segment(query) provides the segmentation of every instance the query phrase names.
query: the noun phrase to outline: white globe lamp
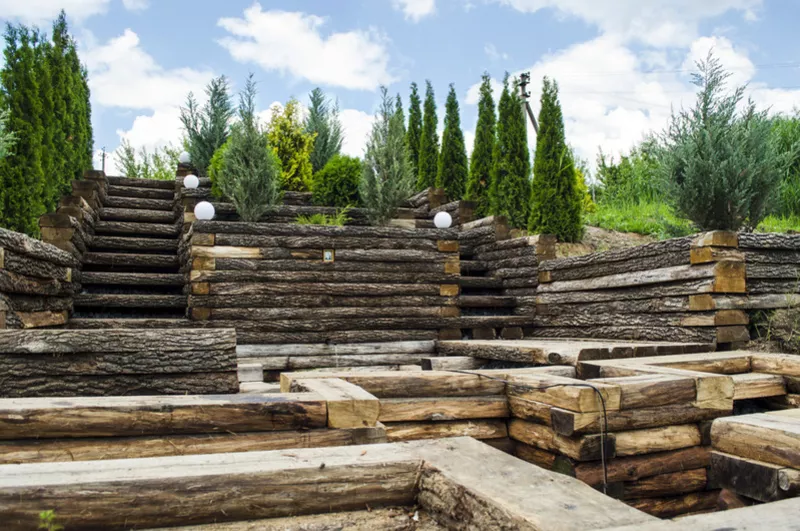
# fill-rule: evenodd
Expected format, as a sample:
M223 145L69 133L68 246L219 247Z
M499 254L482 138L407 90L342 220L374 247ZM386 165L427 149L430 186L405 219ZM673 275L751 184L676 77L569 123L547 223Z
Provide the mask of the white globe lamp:
M185 177L183 181L184 187L188 189L194 189L198 188L199 184L199 180L196 175L190 174Z
M197 204L194 209L194 214L198 220L210 220L214 218L215 212L214 206L210 202L202 201Z
M191 158L189 153L185 151L184 151L180 153L179 158L179 163L182 164L188 164L191 162Z
M450 228L452 224L452 218L450 214L446 212L440 212L435 215L434 220L434 224L437 228L442 229Z

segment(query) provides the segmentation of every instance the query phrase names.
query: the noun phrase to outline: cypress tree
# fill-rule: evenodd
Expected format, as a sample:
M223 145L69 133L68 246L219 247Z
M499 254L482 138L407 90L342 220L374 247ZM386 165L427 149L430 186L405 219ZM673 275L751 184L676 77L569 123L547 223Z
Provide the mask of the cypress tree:
M452 200L459 200L464 196L468 174L468 163L463 132L460 125L459 107L456 92L452 83L446 102L442 147L438 160L436 186L445 189L447 197Z
M12 154L0 162L0 176L4 192L2 214L2 225L8 229L38 236L38 217L45 212L42 196L44 187L44 176L42 166L42 105L39 85L36 77L37 71L33 37L29 29L23 26L13 26L8 24L5 33L4 66L0 76L5 105L10 113L8 128L16 135L16 143Z
M395 114L400 125L402 125L402 129L404 137L404 140L407 132L406 129L405 115L402 102L402 99L399 93L396 95L395 106Z
M342 127L338 117L338 106L331 103L320 88L314 88L310 95L310 102L309 113L305 121L305 129L307 133L315 135L313 151L310 156L313 174L321 171L328 162L341 151L343 140Z
M476 203L476 214L478 218L486 216L490 210L489 194L491 183L492 160L494 147L496 142L496 120L494 100L492 95L491 78L486 72L482 78L478 108L478 118L473 149L471 157L469 178L467 182L466 199Z
M40 121L41 131L41 161L43 181L42 200L46 212L54 211L61 196L60 176L58 172L65 153L56 151L56 138L63 127L62 118L54 113L54 99L53 80L50 69L50 60L52 53L52 46L41 33L38 29L32 29L31 35L34 58L35 75L38 83L39 99L41 106L42 117Z
M65 13L63 9L53 25L52 42L48 59L53 92L53 120L58 122L58 126L53 130L53 150L60 155L54 162L54 173L50 176L54 194L59 197L68 193L71 180L78 177L77 173L83 170L81 159L73 144L76 124L76 118L72 113L74 102L72 74L68 65L66 56L71 40L69 36Z
M426 81L426 96L424 104L424 113L419 152L417 187L420 191L426 189L435 185L438 161L439 145L437 131L437 125L438 121L434 96L434 92L430 81Z
M523 228L527 225L529 209L530 183L530 161L527 144L527 130L520 99L509 90L509 81L507 75L504 84L504 89L499 102L499 116L497 128L497 140L493 153L490 196L492 214L505 216L512 227Z
M92 168L93 140L93 133L91 119L90 90L88 84L88 73L85 67L81 64L74 39L70 39L67 49L67 62L71 73L70 78L72 85L72 101L68 105L75 121L72 139L74 154L74 162L72 166L73 174L72 178L77 179L81 178L84 170Z
M420 143L422 131L422 119L421 100L419 96L417 83L411 83L411 92L409 100L409 117L405 143L409 156L412 171L416 179L418 175L419 155Z
M563 117L558 95L558 88L556 82L544 77L539 118L539 130L534 165L534 178L530 201L531 207L529 230L544 234L555 234L561 241L570 242L578 241L582 237L581 200L576 190L575 169L571 152L565 141Z

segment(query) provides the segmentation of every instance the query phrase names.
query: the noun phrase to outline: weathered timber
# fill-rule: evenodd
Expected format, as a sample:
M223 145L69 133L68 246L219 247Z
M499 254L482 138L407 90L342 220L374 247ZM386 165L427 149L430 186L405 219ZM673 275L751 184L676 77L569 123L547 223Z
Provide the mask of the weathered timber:
M71 311L73 306L71 297L40 296L9 294L4 295L0 294L0 300L5 300L9 308L19 312L58 311Z
M321 250L319 259L283 259L267 260L224 258L215 259L215 270L220 271L325 271L348 271L374 273L380 272L409 273L436 273L447 272L446 267L448 263L443 264L438 262L433 263L419 262L400 263L396 262L351 262L339 260L332 263L321 262Z
M116 196L110 195L104 202L104 207L108 207L118 209L140 209L156 211L159 210L173 212L174 202L170 199L136 198L132 197Z
M711 437L714 449L726 453L761 462L790 467L797 467L800 462L800 419L795 417L797 411L787 410L790 416L783 416L781 412L748 415L718 419L712 424Z
M431 354L434 350L436 344L432 341L402 341L398 342L392 342L336 345L332 344L291 344L263 346L241 345L237 347L237 353L240 357L255 358L278 356L310 356L361 355L395 353L418 354Z
M450 356L448 357L430 357L422 358L421 363L423 370L435 370L439 371L454 370L468 370L477 369L487 364L489 360L467 356Z
M70 254L54 246L29 237L23 234L0 228L0 247L7 251L11 251L30 258L47 262L65 267L75 268L79 267L79 262Z
M800 250L776 250L761 249L753 251L746 251L744 254L745 260L749 266L759 264L796 264L800 263Z
M269 283L261 283L228 282L224 283L211 283L210 295L276 294L291 294L300 293L308 295L321 294L325 295L374 296L405 295L418 296L435 296L440 294L439 285L420 284L346 283L321 282L315 283L281 283L277 282Z
M26 276L0 269L0 292L28 295L57 296L67 296L75 293L80 288L75 282L64 282L53 279L48 279Z
M405 329L401 330L347 330L316 332L265 332L237 331L237 341L241 344L271 344L328 342L332 344L355 343L369 343L385 341L423 341L434 340L438 338L438 331L429 329ZM209 325L216 325L217 321L209 321Z
M734 399L738 400L779 396L786 394L786 386L782 376L773 374L746 373L731 375L734 382Z
M95 232L99 234L124 234L140 236L144 235L157 236L164 238L175 238L180 232L180 227L176 224L150 223L142 223L118 221L97 221L95 228Z
M484 256L480 256L479 259L489 264L491 270L522 268L526 269L537 266L539 260L531 251L529 255L515 256L504 258L495 258L491 260L488 259Z
M792 234L764 233L740 233L738 237L739 247L743 249L770 249L793 250L800 250L800 238Z
M601 435L591 435L575 438L569 438L556 434L550 427L518 419L512 419L508 424L509 437L534 447L550 452L567 456L577 461L590 461L602 459L601 446L605 449L606 455L609 459L615 455L615 444L614 435L607 435L601 445Z
M689 424L687 425L676 425L658 428L620 432L615 433L616 445L616 456L629 456L674 450L701 445L702 437L697 425Z
M429 371L401 373L392 372L365 374L338 373L334 372L324 373L281 373L281 392L288 392L294 380L313 377L318 378L340 378L360 387L379 398L413 398L499 395L504 392L505 384L501 381L482 377L476 374Z
M173 252L177 251L177 242L173 239L149 238L126 237L104 236L95 236L91 243L92 249L97 250L107 249L150 252Z
M512 297L508 297L492 295L461 295L458 299L458 306L464 308L510 308L515 306L515 299Z
M717 335L714 328L661 327L597 326L591 327L533 327L528 334L532 337L613 339L663 341L693 342L702 343L713 343L717 341Z
M169 211L159 210L146 210L135 208L115 208L103 207L100 211L100 219L104 221L124 221L144 223L166 223L170 224L174 222L176 217L175 213L170 209Z
M377 423L380 407L380 403L378 399L361 388L344 380L333 378L304 379L294 380L291 387L293 391L305 391L312 392L322 397L327 402L327 427L340 429L349 428L372 427Z
M657 256L667 253L687 251L687 258L693 237L681 237L639 246L580 256L544 261L541 266L543 271L553 271L606 263L639 260L649 256Z
M434 251L439 252L437 241L432 239L409 239L362 237L334 236L267 236L243 234L229 234L223 233L217 235L215 239L215 245L254 248L263 248L278 247L294 249L353 249L357 250L372 249L383 249Z
M752 353L751 360L751 370L754 372L783 375L793 377L800 377L800 359L792 355L760 353Z
M378 296L374 297L344 296L337 296L325 294L313 295L281 295L258 294L254 295L189 295L188 307L209 308L302 308L325 307L384 307L389 305L401 307L457 306L457 298L434 296Z
M455 437L471 437L478 440L503 438L509 436L505 420L471 420L467 421L416 422L385 423L387 442L394 442L409 441Z
M125 186L109 185L108 188L108 198L117 197L121 198L124 197L149 199L164 200L172 200L174 196L174 192L172 190L168 190L132 187Z
M668 297L689 296L713 291L714 281L711 279L677 281L667 284L658 284L639 288L633 287L618 289L602 289L586 291L559 292L555 293L537 291L535 295L538 304L579 304L619 301L629 301L643 299L654 299Z
M661 375L644 375L625 378L612 378L591 380L587 382L618 386L621 392L620 403L620 409L635 409L693 402L696 397L696 386L694 378L682 378L677 376Z
M246 395L138 397L68 398L29 398L0 401L0 440L99 437L112 437L167 434L234 433L261 431L290 430L325 427L327 411L325 399L319 394Z
M639 257L621 261L605 262L566 269L544 270L544 278L546 282L550 282L588 279L617 274L631 273L689 264L689 253L687 249L678 251L667 252Z
M13 252L9 250L5 250L3 254L4 256L2 267L7 271L18 274L48 279L53 279L64 282L71 282L73 268L59 265Z
M640 479L623 485L623 499L630 500L630 499L647 498L680 495L705 490L708 481L706 468L693 469L662 474Z
M217 245L213 247L196 246L192 248L191 253L193 257L252 259L260 259L269 260L293 258L314 259L322 259L322 249L301 249L242 247L226 247ZM435 250L431 251L409 249L405 249L401 252L391 249L364 250L360 249L336 249L335 258L345 261L366 262L442 262L449 259L449 255Z
M602 326L612 326L622 323L629 327L640 327L644 328L657 327L710 327L719 326L714 312L655 313L651 314L642 313L630 314L596 313L582 313L554 315L544 315L537 311L534 321L535 326L546 327L557 327L576 328ZM747 315L741 311L741 316L734 324L747 324Z
M550 375L521 374L508 376L507 392L509 396L539 402L572 411L587 413L618 410L620 406L620 390L618 386L592 382L585 382L573 379Z
M410 398L380 399L379 422L440 421L475 419L506 418L509 414L507 399L501 396L484 396L480 397L423 398Z
M49 311L27 312L22 312L16 311L14 315L20 324L19 328L28 329L51 327L63 325L67 322L69 316L67 311Z
M177 256L171 255L145 254L120 253L89 252L84 255L84 264L113 266L156 268L176 268L179 264Z
M694 310L690 304L690 295L680 297L670 297L620 301L614 301L590 303L556 304L542 304L536 305L536 314L549 316L591 314L618 314L669 313L686 312ZM716 308L712 307L706 309L713 310Z
M84 293L75 295L74 300L75 306L81 307L98 306L112 308L186 308L186 296L182 295L135 294L123 294Z
M174 190L175 184L172 180L159 180L149 179L131 178L116 176L104 176L109 186L131 187L153 189L170 190L170 191Z
M716 484L726 489L730 489L740 495L766 503L783 499L790 495L779 486L779 474L785 467L757 461L720 452L714 451L711 457L711 472Z
M719 490L696 492L678 496L661 498L644 498L628 501L628 504L637 509L653 516L660 518L672 518L677 516L714 510L716 507Z
M81 277L81 283L84 285L113 285L136 286L183 286L185 282L185 276L180 274L156 273L139 273L117 272L82 272Z
M288 319L267 321L263 320L213 320L205 322L201 326L224 328L235 328L240 334L257 332L262 333L342 332L373 331L377 337L370 341L414 340L420 338L402 337L402 331L409 330L426 330L452 328L460 326L470 327L484 319L489 321L491 325L509 324L514 325L516 320L528 321L519 317L496 317L383 317L305 320ZM397 332L396 337L392 337L391 332ZM377 333L386 334L385 339ZM304 341L288 341L292 342L306 342Z
M338 282L345 283L354 283L358 282L371 283L401 283L420 284L424 283L437 284L455 281L459 275L447 274L443 271L426 273L408 272L355 272L333 271L217 271L191 271L190 280L194 282L208 282L219 283L242 282L246 283L261 282L292 282L309 283L313 282L332 283Z
M616 482L635 481L643 478L687 470L708 467L711 459L711 452L709 448L697 446L684 449L629 457L618 457L607 462L606 468L609 482ZM595 486L603 483L604 475L602 463L571 463L561 459L559 471L567 473L588 484Z
M195 330L117 330L110 334L104 331L77 330L5 331L0 332L0 352L8 354L54 354L115 352L116 353L138 353L146 350L160 353L169 352L191 352L201 350L211 350L220 351L236 348L236 335L234 330Z
M523 443L515 440L515 445L513 453L517 458L536 465L547 470L552 470L555 462L557 458L556 454Z
M0 395L4 398L41 397L54 396L120 396L143 395L220 394L238 393L238 379L235 371L227 372L156 375L74 375L38 377L33 376L23 377L0 377Z
M296 355L286 356L273 356L262 358L239 358L250 363L258 363L265 370L298 370L319 368L384 366L419 365L426 354L385 353L383 354L348 355L339 355L323 356L319 355L309 356Z
M453 240L458 240L458 229L404 229L389 227L363 227L311 226L305 225L211 221L196 221L193 226L195 233L232 234L246 234L268 236L321 236L334 237L338 236L353 237L406 239Z

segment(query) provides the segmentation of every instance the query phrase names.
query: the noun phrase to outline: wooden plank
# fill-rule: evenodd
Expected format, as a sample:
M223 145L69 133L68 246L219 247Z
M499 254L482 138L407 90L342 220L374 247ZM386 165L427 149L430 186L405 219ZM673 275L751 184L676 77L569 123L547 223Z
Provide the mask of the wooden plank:
M548 470L552 470L558 456L555 454L517 441L514 448L513 455L526 462L531 463Z
M757 461L789 467L797 467L800 462L800 419L780 415L784 412L777 412L773 414L757 414L717 419L712 425L711 438L715 450Z
M572 438L562 436L556 433L549 427L519 419L512 419L509 423L509 436L516 440L546 451L567 456L577 461L592 461L601 459L601 436L594 435ZM609 435L605 438L604 445L606 454L609 458L615 456L615 435Z
M451 356L449 357L442 357L422 358L421 363L423 370L435 370L439 371L454 370L466 370L477 369L487 364L488 360L479 358L475 358L468 356Z
M705 490L708 482L706 467L661 474L640 479L632 482L628 482L623 485L623 499L628 499L648 498L680 495Z
M292 391L308 391L319 395L327 402L327 424L329 428L347 428L372 427L376 425L380 409L380 403L378 399L361 388L346 381L334 378L323 379L298 379L292 382Z
M0 399L0 439L83 437L109 437L187 433L210 433L264 431L325 427L327 411L324 399L316 394L284 394L265 396L220 395L188 396L44 398Z
M510 415L507 398L500 396L483 396L481 397L422 398L406 398L384 399L380 400L380 414L378 420L383 422L438 421L473 419L506 418Z
M603 289L627 288L682 281L714 278L720 269L719 265L725 262L716 264L696 266L688 265L642 271L608 275L585 279L555 282L539 286L539 292L544 293L553 293L579 291L589 291Z
M600 383L586 382L550 375L537 376L529 374L525 375L513 375L509 377L508 395L548 404L572 411L583 412L603 412L603 403L606 411L612 411L620 409L620 390L618 386Z
M752 371L760 373L778 374L786 376L796 377L800 377L800 360L795 356L784 354L753 353L752 358Z
M787 392L783 376L774 374L746 373L742 374L731 375L734 382L734 400L738 400L771 397L785 395Z
M291 356L260 358L239 358L248 362L259 363L264 370L298 370L322 368L379 366L384 365L420 365L423 354L370 354L369 355L327 356Z
M508 430L505 420L471 420L465 421L417 422L385 423L387 442L398 442L456 437L471 437L479 440L504 438L509 436Z
M620 482L635 481L643 478L687 470L706 467L710 466L711 454L710 448L696 446L683 449L629 457L617 457L607 462L606 467L609 482ZM590 485L596 486L602 484L604 477L602 463L570 463L565 472Z
M682 378L678 376L660 375L643 375L624 378L612 378L588 380L588 383L597 383L618 386L620 390L620 409L633 409L691 402L696 399L696 387L694 378Z
M696 425L691 424L622 432L618 432L614 434L616 442L616 456L627 456L647 454L680 449L695 446L699 446L702 442L702 436L699 429Z
M691 493L679 496L660 498L644 498L628 501L629 505L643 512L659 518L673 518L677 516L709 511L716 509L719 490L708 491ZM687 529L683 523L679 523L680 529ZM637 529L643 528L637 525Z
M711 457L711 465L712 475L717 485L735 492L740 495L767 503L788 497L788 493L779 487L779 473L786 468L781 466L752 460L720 452L714 451Z
M361 355L395 353L405 353L412 354L416 353L429 354L435 351L435 341L393 341L395 342L343 344L327 344L323 343L311 344L247 345L237 345L237 356L247 358L255 358L275 356L310 356Z

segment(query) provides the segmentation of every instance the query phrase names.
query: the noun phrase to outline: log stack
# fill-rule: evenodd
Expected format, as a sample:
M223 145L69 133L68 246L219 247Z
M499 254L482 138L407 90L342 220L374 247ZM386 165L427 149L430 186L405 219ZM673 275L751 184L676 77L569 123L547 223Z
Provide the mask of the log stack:
M235 349L236 337L234 330L143 330L110 329L102 330L0 330L0 398L62 396L105 396L182 394L214 394L237 393L239 389Z
M540 265L535 324L529 333L537 337L569 337L717 343L721 344L745 342L749 340L747 312L737 309L721 309L714 302L719 297L742 297L746 291L745 257L737 250L737 234L714 231L694 237L677 238L636 247L576 257L544 261Z
M459 268L457 232L453 229L404 229L392 227L330 227L289 224L198 221L184 238L183 257L190 284L190 318L205 327L236 328L240 344L331 344L406 341L430 341L437 338L439 329L450 328L460 315L457 305Z
M0 328L25 329L62 325L67 321L73 305L73 295L80 290L80 263L72 254L53 245L36 240L22 234L0 228Z

